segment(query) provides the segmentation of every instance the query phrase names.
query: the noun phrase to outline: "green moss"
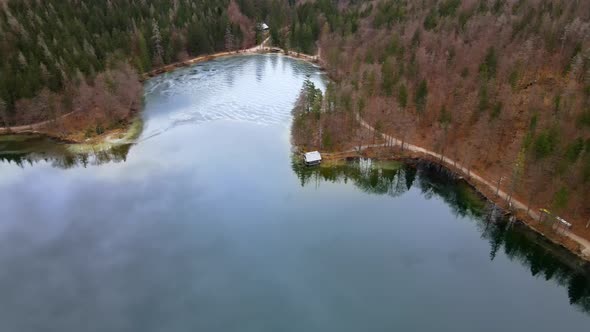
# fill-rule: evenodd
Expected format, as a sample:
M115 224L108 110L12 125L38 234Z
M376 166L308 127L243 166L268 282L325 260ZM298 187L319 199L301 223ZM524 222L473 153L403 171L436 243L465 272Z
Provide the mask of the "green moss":
M137 117L131 124L123 138L123 140L129 141L133 141L139 138L139 137L143 131L144 121L140 118L142 117Z

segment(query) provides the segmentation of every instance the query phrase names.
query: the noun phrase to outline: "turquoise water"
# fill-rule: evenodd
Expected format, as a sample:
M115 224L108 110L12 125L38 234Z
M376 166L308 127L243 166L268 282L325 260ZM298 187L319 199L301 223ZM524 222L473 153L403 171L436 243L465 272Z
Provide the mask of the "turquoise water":
M303 168L293 157L290 139L291 108L307 75L321 88L326 77L311 64L275 55L222 58L167 74L145 83L144 131L137 144L112 154L62 157L56 152L5 150L0 172L0 331L426 331L583 331L589 326L590 285L582 269L559 257L560 252L504 219L464 184L430 166L356 160L333 167ZM40 149L50 150L45 141Z

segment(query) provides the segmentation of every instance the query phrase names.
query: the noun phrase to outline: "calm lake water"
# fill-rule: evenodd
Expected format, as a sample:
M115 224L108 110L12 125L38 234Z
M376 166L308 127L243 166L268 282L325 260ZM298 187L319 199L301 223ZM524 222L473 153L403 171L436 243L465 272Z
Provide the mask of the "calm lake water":
M440 331L585 331L590 325L590 294L588 277L553 254L555 249L500 218L468 187L426 165L407 165L390 162L355 161L328 168L304 168L292 159L290 136L291 109L306 75L323 88L325 79L318 69L307 63L275 55L224 58L183 69L145 83L144 132L136 145L94 155L59 155L53 142L39 141L40 151L22 150L22 144L0 139L0 332L50 331Z

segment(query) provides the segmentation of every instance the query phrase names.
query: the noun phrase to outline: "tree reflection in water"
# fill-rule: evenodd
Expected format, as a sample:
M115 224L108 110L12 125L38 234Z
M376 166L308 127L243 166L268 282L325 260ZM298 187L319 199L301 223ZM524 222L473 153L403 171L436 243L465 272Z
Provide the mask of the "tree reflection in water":
M70 151L67 144L56 142L48 138L32 135L19 137L15 140L11 140L6 138L0 142L0 163L13 163L21 167L28 165L33 165L40 162L46 162L57 168L66 169L77 167L85 167L89 165L99 165L112 162L116 163L126 161L127 156L133 144L124 144L114 145L107 149L99 149L93 150L89 148L87 152L79 153Z
M513 221L466 183L457 179L454 174L441 169L438 165L422 162L410 164L391 162L387 163L377 162L367 159L357 159L329 166L306 167L295 156L291 165L303 186L311 185L318 186L323 182L351 182L358 188L366 193L396 197L402 195L413 187L420 191L427 199L434 196L443 199L457 216L468 217L476 223L483 239L490 243L490 259L493 260L501 249L509 259L520 263L528 268L532 276L554 281L567 289L570 304L575 305L585 312L590 313L590 265L582 262L564 249L552 244L517 221Z

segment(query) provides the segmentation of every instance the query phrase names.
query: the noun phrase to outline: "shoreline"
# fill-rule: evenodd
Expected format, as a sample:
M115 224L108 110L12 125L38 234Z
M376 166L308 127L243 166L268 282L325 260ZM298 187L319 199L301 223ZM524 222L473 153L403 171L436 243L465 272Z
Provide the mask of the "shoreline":
M461 182L473 189L479 198L496 206L506 215L514 217L513 227L518 227L521 232L570 267L590 276L590 257L583 254L578 245L564 235L559 233L550 226L544 225L515 209L510 209L504 200L491 191L486 190L476 183L472 177L466 177L447 165L441 163L439 159L433 158L407 150L400 150L400 146L394 147L377 144L372 146L367 146L360 151L354 150L328 152L322 153L322 167L332 167L338 163L353 159L366 158L379 162L400 162L415 167L426 165L438 167L440 171L450 175L457 183ZM295 154L299 155L302 150L295 146Z
M318 55L314 56L303 53L289 51L276 47L259 46L261 45L252 48L228 52L221 52L200 56L171 64L158 68L143 74L141 80L142 82L166 73L169 73L182 68L224 57L257 55L268 54L277 54L283 56L305 61L319 66L319 68L323 69L320 59Z
M143 120L137 113L130 116L124 127L107 130L101 135L83 140L79 140L69 137L65 137L41 131L33 130L25 130L18 132L0 132L0 138L9 136L20 137L34 136L35 137L45 138L53 142L58 145L62 145L66 147L67 151L74 153L82 153L102 151L106 151L124 145L135 144L143 130Z
M492 203L503 210L504 212L513 216L520 225L556 248L569 254L579 260L578 266L586 271L590 274L590 255L588 255L589 247L556 230L551 226L547 226L539 223L539 221L517 207L508 205L505 199L500 195L496 196L496 194L484 185L474 179L474 173L469 174L463 174L457 169L448 164L441 162L440 158L434 158L426 154L414 151L406 150L400 150L400 146L392 146L388 147L376 145L377 146L369 146L360 151L339 151L321 154L326 162L343 161L350 158L370 158L375 160L388 161L399 161L414 165L423 162L429 163L437 166L453 175L459 181L463 181L472 188L484 199ZM563 256L562 252L559 256ZM513 199L512 202L517 201Z
M447 166L442 164L436 160L424 158L419 156L406 156L402 153L396 152L398 155L393 158L388 158L385 160L393 160L402 162L415 167L420 164L425 164L434 165L452 176L458 182L462 182L474 190L477 195L483 200L496 206L501 209L505 216L510 216L514 217L514 225L529 238L557 257L571 268L579 269L590 275L590 257L583 255L559 240L559 234L555 232L550 237L542 230L531 225L531 222L539 224L537 220L528 220L520 214L506 206L505 202L499 202L495 199L490 197L496 195L484 192L481 187L474 183L471 178L466 178ZM552 227L546 227L549 232ZM378 157L374 160L381 160Z
M489 181L455 160L425 148L402 141L396 137L382 133L379 133L386 143L381 145L373 146L378 148L383 146L396 148L397 147L401 148L401 152L415 156L419 158L433 162L464 178L474 187L487 198L498 206L513 213L516 217L525 223L533 230L548 238L557 244L565 246L575 254L585 261L590 261L590 241L572 232L571 229L559 229L555 230L553 226L547 227L539 222L541 216L535 208L521 202L510 193L503 191L494 183ZM371 132L376 133L375 129L357 114L356 118L360 125Z
M81 140L72 138L73 134L67 137L53 134L42 129L61 119L66 118L80 111L79 109L62 115L58 120L49 120L27 125L14 126L10 127L0 127L0 136L21 135L39 135L56 141L63 144L68 144L76 146L82 146L89 145L96 146L107 144L111 136L122 132L125 136L135 122L142 120L140 114L142 110L138 112L134 112L126 119L127 123L123 128L118 128L105 131L102 135L85 140ZM308 62L318 66L321 69L323 69L319 55L314 56L303 53L289 51L276 47L264 46L270 40L267 38L261 44L248 49L244 49L228 52L219 52L200 56L160 67L146 73L140 75L140 82L144 82L148 79L186 67L219 58L234 56L245 56L263 54L278 54L283 56Z
M415 165L419 162L426 162L435 164L449 172L460 181L464 181L478 193L481 197L514 216L519 223L528 230L556 247L566 251L584 263L585 269L590 271L590 245L583 243L588 241L576 235L572 238L541 224L531 215L534 211L523 212L521 207L507 206L506 193L500 191L501 195L494 194L489 182L452 160L429 150L404 142L403 148L397 138L381 134L388 141L394 143L389 146L378 144L365 146L360 149L339 152L325 153L325 160L336 161L362 157L384 160L400 161ZM51 125L56 119L35 124L5 128L0 128L0 136L17 135L37 135L46 137L62 144L69 144L74 151L81 151L98 148L105 149L124 144L133 144L142 132L141 110L130 115L126 125L122 128L107 130L104 134L85 140L77 140L66 137L62 137L38 130L39 127ZM140 75L142 81L189 66L223 57L255 55L260 54L276 54L308 62L318 66L323 69L319 55L314 56L285 50L275 47L264 46L268 39L261 44L249 49L230 52L222 52L196 57L188 60L167 65ZM362 126L371 131L376 130L359 117L358 119ZM66 117L80 110L76 110L61 116ZM523 205L511 197L511 202ZM14 132L10 128L19 128ZM117 133L120 138L113 138ZM576 237L584 241L576 241Z
M516 218L517 222L531 232L540 237L552 245L572 255L586 265L585 269L590 273L590 241L580 237L567 230L560 233L551 226L547 227L539 223L538 219L531 215L537 213L532 209L524 211L526 206L500 189L497 194L493 193L493 184L467 169L457 162L426 149L398 139L385 134L381 134L386 140L393 143L389 148L398 147L398 155L384 159L380 156L371 156L369 152L373 149L385 146L378 144L363 146L360 151L355 150L328 153L328 161L344 160L348 157L366 157L378 160L417 161L422 161L436 164L454 175L457 179L465 182L486 200L492 203ZM319 53L315 56L302 53L286 52L282 49L274 47L264 47L265 40L262 44L245 52L224 52L205 57L199 57L186 61L181 64L174 64L170 71L179 68L225 56L246 55L275 53L301 60L317 65L323 70ZM373 132L376 130L357 115L359 121L363 127ZM254 48L258 52L251 52ZM563 235L567 233L572 236ZM365 155L361 155L363 151Z
M82 140L73 138L74 135L64 136L45 131L41 129L31 129L30 126L21 126L24 127L30 127L28 128L24 128L16 131L10 130L4 130L0 131L0 137L7 136L28 136L33 135L47 138L62 144L79 145L96 145L106 143L114 135L119 134L126 137L128 132L136 122L141 120L138 114L134 114L124 121L128 122L123 127L107 130L101 135ZM43 126L52 124L56 120L53 120L49 123L44 123Z

